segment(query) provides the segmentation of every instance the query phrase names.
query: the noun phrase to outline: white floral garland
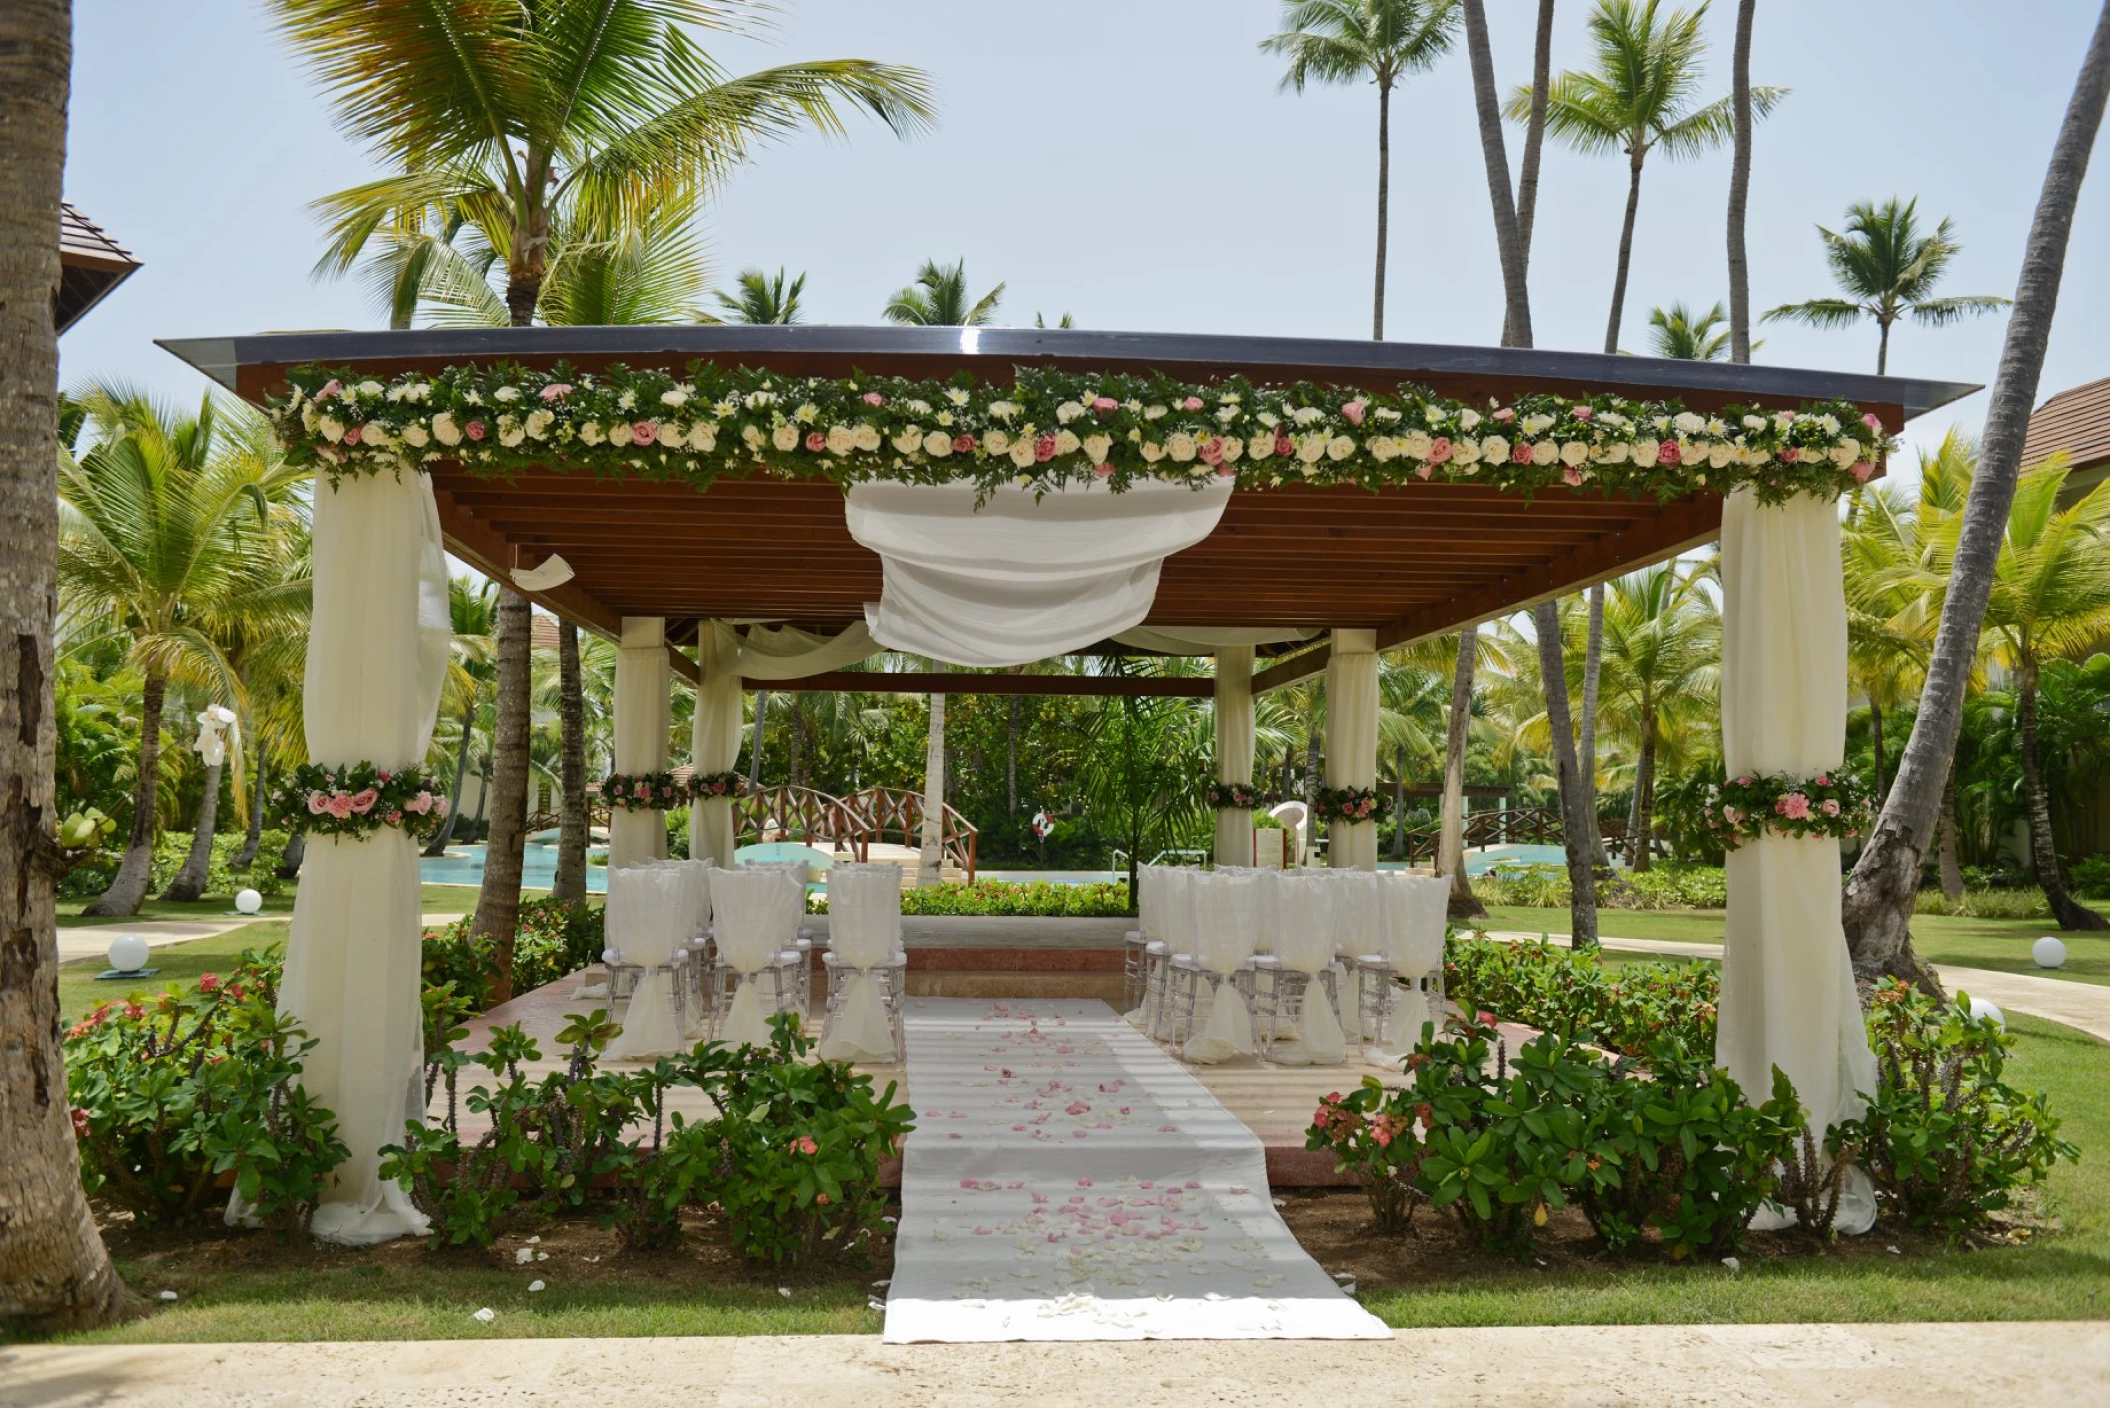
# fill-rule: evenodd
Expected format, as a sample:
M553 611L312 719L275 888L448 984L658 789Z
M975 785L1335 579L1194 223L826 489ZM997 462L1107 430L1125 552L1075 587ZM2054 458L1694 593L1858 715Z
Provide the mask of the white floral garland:
M1869 477L1892 443L1877 419L1844 402L1811 403L1794 410L1729 407L1707 416L1676 403L1534 395L1476 406L1408 386L1389 394L1307 383L1262 389L1239 377L1202 385L1160 376L1082 374L1020 366L1011 387L884 377L803 378L696 363L685 377L654 369L587 373L492 364L401 376L387 383L317 367L297 369L271 411L289 457L335 474L414 470L445 459L489 475L546 467L707 485L721 475L754 475L1029 487L1037 492L1101 481L1117 492L1138 479L1197 483L1223 476L1243 487L1352 483L1367 487L1426 480L1484 484L1524 493L1561 485L1666 498L1750 484L1767 503L1806 493L1829 497Z

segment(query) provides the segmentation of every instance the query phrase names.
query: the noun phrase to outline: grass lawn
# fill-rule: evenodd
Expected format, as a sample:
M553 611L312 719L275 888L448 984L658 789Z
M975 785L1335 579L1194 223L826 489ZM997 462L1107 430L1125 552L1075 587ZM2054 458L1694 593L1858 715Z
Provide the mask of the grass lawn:
M211 895L195 902L172 902L149 897L135 917L82 917L80 911L89 901L82 900L60 901L57 921L60 928L117 927L140 921L218 921L237 916L231 896ZM478 892L476 886L430 885L421 886L421 907L426 913L466 913L474 909ZM282 895L264 897L260 918L290 918L294 905L294 895L290 890Z
M2030 956L2030 947L2039 936L2059 933L2049 921L1990 919L1921 915L1911 922L1916 952L1932 962L2110 985L2110 933L2060 934L2070 954L2064 969L2040 970ZM1689 910L1643 911L1608 909L1599 911L1600 933L1622 938L1720 944L1724 933L1721 911ZM1490 906L1486 925L1489 929L1565 936L1570 928L1567 909Z
M139 982L100 981L94 976L108 967L101 957L62 963L58 974L61 1014L67 1021L78 1020L99 1002L125 999L138 995L159 995L171 982L189 986L204 972L226 973L244 950L285 944L290 925L285 918L254 923L214 936L154 947L149 964L160 970L152 977Z

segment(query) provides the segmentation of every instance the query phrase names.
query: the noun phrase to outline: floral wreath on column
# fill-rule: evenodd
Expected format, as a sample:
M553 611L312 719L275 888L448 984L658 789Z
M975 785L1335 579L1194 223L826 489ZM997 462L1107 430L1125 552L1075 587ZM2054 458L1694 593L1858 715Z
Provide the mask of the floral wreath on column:
M449 802L434 778L420 769L391 771L365 761L338 768L311 763L299 765L269 799L266 815L290 832L363 839L386 827L399 828L420 842L434 834L449 811Z
M1767 834L1794 838L1856 839L1871 823L1873 807L1865 788L1856 777L1827 771L1810 778L1798 778L1788 774L1745 774L1712 788L1704 812L1707 828L1727 850Z
M668 771L633 774L612 773L600 783L600 795L609 806L630 811L652 810L663 811L687 804L691 799L691 784L677 779Z
M1357 823L1379 821L1389 814L1390 800L1374 787L1320 787L1315 800L1314 815L1316 819L1331 822Z
M1253 810L1266 804L1266 797L1259 789L1250 783L1232 782L1211 782L1207 790L1207 803L1213 810Z

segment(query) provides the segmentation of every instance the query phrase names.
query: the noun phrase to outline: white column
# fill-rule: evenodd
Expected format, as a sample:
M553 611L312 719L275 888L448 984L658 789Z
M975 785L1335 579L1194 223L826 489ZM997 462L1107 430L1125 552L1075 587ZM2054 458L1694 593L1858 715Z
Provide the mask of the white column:
M305 1058L300 1084L311 1099L335 1113L338 1136L350 1151L313 1216L312 1231L322 1240L365 1245L427 1230L401 1186L378 1178L379 1148L401 1142L405 1121L423 1116L419 861L413 840L401 828L385 827L362 839L310 836L290 930L278 1003L318 1044ZM433 496L424 474L317 477L312 522L313 598L305 667L304 730L310 761L327 768L367 762L392 771L421 768L430 739L451 640L445 562ZM237 1200L228 1220L244 1216Z
M624 617L615 671L614 692L614 772L621 774L662 772L667 769L670 708L670 667L665 645L663 617ZM667 856L666 813L653 810L632 810L610 806L610 869L618 869Z
M1731 850L1727 862L1728 902L1716 1057L1754 1102L1769 1097L1774 1066L1790 1078L1815 1130L1822 1130L1863 1111L1858 1092L1874 1090L1876 1077L1842 927L1839 841L1767 834ZM1748 488L1733 492L1725 505L1721 560L1723 631L1720 689L1724 759L1730 776L1776 773L1806 779L1838 767L1844 754L1847 632L1837 505L1817 497L1798 497L1776 507L1761 506ZM1876 1208L1864 1174L1849 1184L1836 1224L1844 1232L1866 1231Z
M1254 650L1251 646L1222 647L1215 653L1214 712L1217 782L1252 784L1255 720L1252 686ZM1228 809L1215 812L1215 864L1246 866L1253 864L1252 813L1246 809Z
M692 725L692 761L698 775L731 772L737 765L742 735L743 694L741 681L739 640L730 625L720 620L701 623L698 647L700 679ZM724 869L733 866L736 838L730 797L698 801L692 808L690 831L690 858L708 859Z
M1374 630L1336 628L1332 633L1326 677L1327 718L1325 748L1325 780L1329 787L1373 787L1376 780L1377 717L1379 704L1377 659ZM1344 823L1337 820L1328 824L1328 856L1331 867L1367 870L1376 869L1376 826L1372 822Z

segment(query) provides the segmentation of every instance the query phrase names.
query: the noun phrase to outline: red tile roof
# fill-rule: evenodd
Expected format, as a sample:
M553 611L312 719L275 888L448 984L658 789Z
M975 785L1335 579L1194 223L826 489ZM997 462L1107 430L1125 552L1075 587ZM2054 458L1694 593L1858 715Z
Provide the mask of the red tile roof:
M2110 464L2110 376L2056 393L2035 410L2031 418L2021 456L2024 468L2036 465L2062 451L2068 456L2073 471Z

